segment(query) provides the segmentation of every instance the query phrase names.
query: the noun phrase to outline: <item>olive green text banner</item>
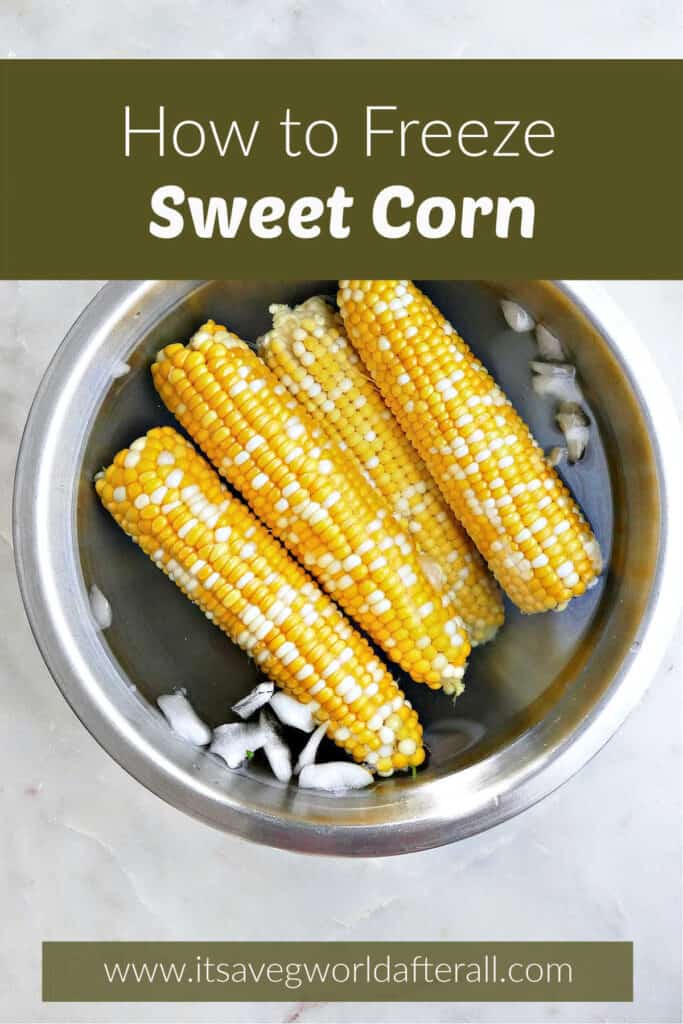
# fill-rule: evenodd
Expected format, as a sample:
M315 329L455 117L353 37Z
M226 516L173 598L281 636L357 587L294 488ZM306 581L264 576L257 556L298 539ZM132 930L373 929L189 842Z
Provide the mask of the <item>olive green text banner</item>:
M460 277L683 278L683 134L680 130L683 61L0 61L0 232L0 276L10 278L219 278Z
M43 944L43 1001L158 1002L187 1001L223 1002L352 1001L492 1001L501 1002L558 1001L631 1001L633 997L633 944L625 942L201 942L47 942Z

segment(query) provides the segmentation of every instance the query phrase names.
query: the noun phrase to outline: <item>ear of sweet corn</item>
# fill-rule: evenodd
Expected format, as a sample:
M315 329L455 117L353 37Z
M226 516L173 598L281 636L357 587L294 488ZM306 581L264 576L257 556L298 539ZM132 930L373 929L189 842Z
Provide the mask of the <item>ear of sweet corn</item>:
M294 309L281 305L272 306L273 328L258 342L258 350L264 361L293 395L357 461L359 467L383 497L387 507L407 532L411 532L418 550L424 555L423 567L431 562L436 579L447 591L467 627L473 645L491 639L504 619L501 593L471 541L454 518L425 465L385 403L357 354L346 339L340 315L321 297L313 297Z
M425 759L418 717L368 644L239 499L231 495L205 460L172 428L155 428L118 454L95 484L102 502L120 526L215 624L254 658L268 676L299 701L310 704L316 721L328 723L328 735L355 759L386 775L395 770L418 765Z
M512 601L526 613L558 609L592 585L602 569L599 546L573 499L505 395L448 322L411 281L341 281L338 300L348 335L410 439L419 451L446 498Z
M277 535L343 608L413 679L458 694L470 645L462 621L426 577L411 539L387 511L379 493L362 477L355 464L289 394L254 351L211 321L196 334L189 346L171 345L160 352L151 372L162 399L218 469L239 490L262 521Z

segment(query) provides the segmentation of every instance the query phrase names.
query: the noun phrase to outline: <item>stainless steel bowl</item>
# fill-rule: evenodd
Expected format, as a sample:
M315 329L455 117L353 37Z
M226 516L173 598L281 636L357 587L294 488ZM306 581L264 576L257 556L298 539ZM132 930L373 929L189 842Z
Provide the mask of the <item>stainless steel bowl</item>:
M154 707L155 696L183 684L201 715L213 725L225 720L230 703L250 687L255 667L214 628L123 535L95 501L92 476L121 447L153 425L171 421L152 388L148 368L152 354L165 342L184 339L209 315L251 339L266 328L268 304L334 291L334 282L144 282L108 284L86 309L61 346L40 387L26 427L16 476L14 529L17 563L23 596L37 642L61 690L83 723L118 762L156 794L199 819L253 840L301 851L355 855L386 855L432 847L481 831L528 807L566 780L602 746L641 696L657 665L675 618L681 550L673 529L673 507L681 508L680 443L674 412L643 344L612 304L591 285L542 282L427 282L423 285L495 373L544 446L559 442L550 406L530 394L528 362L532 340L506 331L498 309L499 294L515 297L560 335L580 372L593 422L588 458L563 472L599 536L610 567L601 584L561 614L525 617L508 608L506 626L494 643L473 653L465 694L456 704L408 682L407 687L420 711L433 757L417 779L394 778L363 792L333 798L283 786L257 765L242 773L229 773L214 756L198 752L172 734ZM113 606L113 625L99 633L89 610L88 587L95 582ZM115 380L112 373L122 360L132 365L128 375Z

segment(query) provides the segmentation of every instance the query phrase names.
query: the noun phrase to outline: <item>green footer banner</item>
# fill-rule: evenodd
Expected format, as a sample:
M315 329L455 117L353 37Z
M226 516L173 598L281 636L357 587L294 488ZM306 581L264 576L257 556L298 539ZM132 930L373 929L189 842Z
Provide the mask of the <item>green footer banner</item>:
M43 1001L151 1002L196 1001L212 1002L289 1001L294 996L301 1001L424 1002L632 1001L633 997L633 944L627 942L185 942L47 942L43 944Z

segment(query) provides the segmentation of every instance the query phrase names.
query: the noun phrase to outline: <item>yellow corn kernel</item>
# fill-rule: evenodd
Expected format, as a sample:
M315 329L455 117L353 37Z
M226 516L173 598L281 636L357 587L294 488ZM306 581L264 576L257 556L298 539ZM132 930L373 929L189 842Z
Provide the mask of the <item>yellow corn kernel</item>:
M460 693L469 644L463 622L425 575L412 539L388 513L380 494L362 477L356 465L289 394L263 362L246 344L211 322L200 330L188 347L173 345L162 350L152 368L154 382L163 400L218 469L239 490L262 521L273 531L344 609L394 661L401 665L414 679L453 694ZM416 639L427 637L425 649L416 650ZM207 413L216 413L207 426Z
M504 619L501 593L464 529L458 524L423 462L382 398L359 357L346 338L341 318L323 298L313 297L294 309L281 305L271 306L274 327L258 343L259 354L285 387L355 459L361 471L377 489L394 516L411 535L422 557L420 562L436 587L444 589L467 627L473 645L491 639Z
M560 608L594 584L603 566L598 543L575 502L503 392L447 321L424 294L409 281L341 281L338 299L348 336L371 373L382 394L427 465L449 503L507 594L522 611L530 613Z
M294 697L308 703L317 722L329 721L331 708L341 709L346 722L360 723L361 737L331 721L327 735L353 757L375 768L375 752L386 719L397 713L403 715L412 740L421 750L421 733L416 713L368 645L326 596L239 499L231 495L212 468L174 429L166 427L153 429L118 454L95 484L100 499L119 525L217 626L257 661L263 672ZM356 694L364 697L372 709L375 729L358 719L349 702ZM328 685L330 664L343 654L344 684L336 694ZM391 770L406 767L396 739L387 755ZM151 508L154 518L144 515Z

